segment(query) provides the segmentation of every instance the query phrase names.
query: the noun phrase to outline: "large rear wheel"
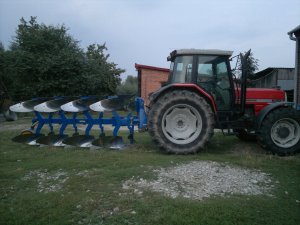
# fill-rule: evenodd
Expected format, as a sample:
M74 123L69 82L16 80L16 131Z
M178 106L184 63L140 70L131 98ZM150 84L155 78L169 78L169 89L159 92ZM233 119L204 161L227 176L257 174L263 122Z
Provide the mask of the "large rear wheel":
M169 153L182 154L195 153L205 146L212 136L214 124L214 115L210 106L205 100L205 99L195 93L184 90L176 90L167 93L162 96L153 104L149 111L148 124L149 132L155 142L159 144L160 147Z
M264 120L261 126L260 133L259 131L258 137L259 141L264 148L269 149L272 153L282 156L290 155L294 154L300 150L300 114L297 110L288 108L280 108L270 113Z

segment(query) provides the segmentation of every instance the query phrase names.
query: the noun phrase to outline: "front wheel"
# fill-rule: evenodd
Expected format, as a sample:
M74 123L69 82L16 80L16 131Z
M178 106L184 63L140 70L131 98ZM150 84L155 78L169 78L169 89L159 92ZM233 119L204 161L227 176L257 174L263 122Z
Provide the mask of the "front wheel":
M184 90L174 90L162 96L154 103L152 105L149 112L148 126L149 132L153 140L168 153L183 154L193 153L199 151L210 139L213 133L214 119L214 115L209 104L200 96L192 92Z
M258 137L259 141L265 148L270 150L273 153L282 156L290 155L294 154L300 150L300 114L297 110L289 108L280 108L270 113L264 120L261 127Z

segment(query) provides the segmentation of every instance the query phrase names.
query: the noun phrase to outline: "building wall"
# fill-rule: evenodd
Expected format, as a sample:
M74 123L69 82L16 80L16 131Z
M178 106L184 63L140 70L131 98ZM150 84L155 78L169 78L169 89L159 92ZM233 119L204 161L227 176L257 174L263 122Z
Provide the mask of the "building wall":
M259 79L253 81L250 83L253 83L255 87L260 88L270 88L281 87L279 88L286 91L289 90L293 90L294 88L294 69L284 68L277 68L279 69L274 69L270 74Z
M166 82L168 79L169 74L169 70L164 68L150 67L151 66L136 65L137 71L138 69L139 90L139 95L144 99L145 103L145 105L149 105L149 95L157 90L161 87L162 83Z
M279 87L283 90L289 91L294 89L294 76L295 70L293 69L278 69L277 72L277 86L281 86Z
M276 77L276 73L273 73L269 75L264 77L261 79L253 81L252 83L254 83L255 87L258 88L269 88L276 87L277 85Z
M280 89L285 91L287 95L287 100L291 102L294 100L294 95L295 81L294 79L295 69L291 68L269 68L263 71L257 73L265 72L267 74L258 79L251 81L252 85L257 88L275 88L279 87ZM266 70L270 70L272 72L270 72Z

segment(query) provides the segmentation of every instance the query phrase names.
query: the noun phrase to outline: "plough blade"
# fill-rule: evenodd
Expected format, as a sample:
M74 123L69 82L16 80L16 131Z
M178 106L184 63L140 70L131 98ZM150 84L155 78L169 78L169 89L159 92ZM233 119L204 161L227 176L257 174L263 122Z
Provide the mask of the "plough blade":
M36 142L38 144L40 144L40 146L46 146L59 147L63 147L66 145L64 144L63 143L63 139L64 141L67 137L68 139L68 135L50 134L52 135L44 136L43 136L37 139Z
M98 139L95 139L92 143L93 146L102 147L107 147L111 149L120 149L124 148L125 144L124 146L123 138L120 136L104 136L100 135Z
M101 112L109 112L113 111L124 110L126 107L126 103L129 103L130 99L134 96L130 95L122 95L118 96L114 96L110 97L107 99L102 100L90 105L90 109L94 111Z
M60 108L64 111L69 112L81 112L89 110L89 105L93 104L93 103L97 102L102 99L104 98L100 97L90 96L92 97L87 97L75 100L62 105L61 106Z
M30 131L23 131L21 134L13 138L12 137L12 141L20 143L25 143L29 145L40 145L35 141L45 135L41 134L36 134Z
M78 97L59 97L56 99L44 102L35 106L34 109L35 111L47 113L57 112L57 111L61 110L61 106L66 103L72 101L76 99L78 99Z
M38 105L50 99L51 98L38 98L34 99L15 104L15 105L10 106L10 110L14 112L19 112L23 113L26 112L30 112L34 111L34 106Z
M109 148L119 150L124 148L125 146L123 140L123 138L119 136L117 136L113 138L110 144Z
M97 137L97 139L93 140L92 145L97 147L101 147L101 148L105 146L107 141L107 136L103 135L100 135L98 139Z
M70 137L63 140L62 143L66 145L66 147L70 147L73 146L77 147L88 148L92 147L92 143L94 139L94 137L90 135L76 135L71 137Z

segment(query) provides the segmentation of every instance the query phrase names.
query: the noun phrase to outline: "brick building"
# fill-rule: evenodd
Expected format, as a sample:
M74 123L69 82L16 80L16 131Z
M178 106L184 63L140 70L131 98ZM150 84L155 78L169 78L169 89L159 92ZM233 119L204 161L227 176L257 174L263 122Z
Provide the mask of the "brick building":
M135 67L138 73L138 95L144 99L146 105L150 104L149 103L149 94L159 89L163 83L167 81L168 79L169 73L169 69L150 66L138 64L135 64Z

